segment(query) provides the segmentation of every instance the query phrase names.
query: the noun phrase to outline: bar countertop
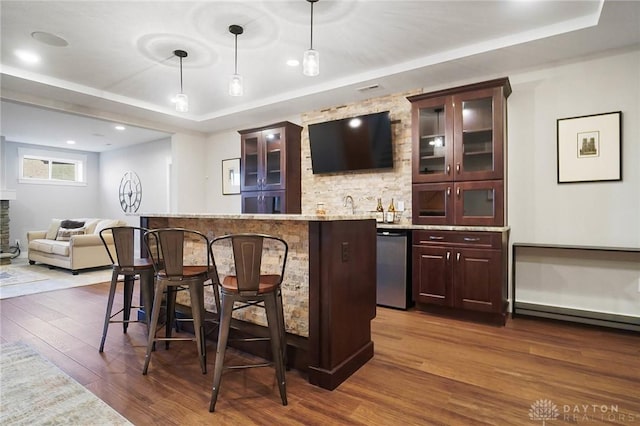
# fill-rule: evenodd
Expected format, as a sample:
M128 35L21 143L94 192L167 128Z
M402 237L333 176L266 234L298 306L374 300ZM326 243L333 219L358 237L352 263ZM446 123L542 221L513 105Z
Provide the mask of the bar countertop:
M276 215L270 214L206 213L146 213L140 215L143 216L173 218L191 218L214 219L239 219L256 220L279 221L338 221L375 219L374 215L370 213L336 215L296 214L280 214ZM473 232L471 231L490 232L506 232L511 229L507 226L466 226L444 225L416 225L409 223L376 223L377 229L419 230L460 231Z
M258 220L281 221L334 221L375 219L370 214L363 214L327 215L305 214L265 214L211 213L142 213L140 217L152 217L179 218L183 219L188 218L219 219L239 219Z

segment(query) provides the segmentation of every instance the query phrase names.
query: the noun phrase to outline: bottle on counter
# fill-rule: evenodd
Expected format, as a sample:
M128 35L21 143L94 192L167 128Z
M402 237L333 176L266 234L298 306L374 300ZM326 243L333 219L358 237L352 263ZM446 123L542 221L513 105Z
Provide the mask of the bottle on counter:
M379 223L383 223L384 221L384 210L382 205L381 198L378 198L377 202L376 215L376 222Z
M390 204L388 208L385 216L387 224L388 223L393 223L395 220L395 212L394 201L392 197Z

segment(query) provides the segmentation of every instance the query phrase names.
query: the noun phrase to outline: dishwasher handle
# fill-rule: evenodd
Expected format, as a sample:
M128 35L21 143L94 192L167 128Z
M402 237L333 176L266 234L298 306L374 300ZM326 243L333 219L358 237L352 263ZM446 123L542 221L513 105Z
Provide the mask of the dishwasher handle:
M377 236L394 237L406 237L406 233L404 232L384 231L377 231Z

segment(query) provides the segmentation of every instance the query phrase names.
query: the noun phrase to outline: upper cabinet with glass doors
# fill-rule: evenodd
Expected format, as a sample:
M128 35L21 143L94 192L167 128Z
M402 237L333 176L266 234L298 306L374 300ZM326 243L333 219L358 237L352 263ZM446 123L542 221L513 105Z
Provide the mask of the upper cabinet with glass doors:
M504 152L506 104L505 100L511 92L509 80L505 78L441 91L417 95L407 98L412 104L413 147L412 178L414 183L503 179L504 166Z
M239 131L241 138L241 149L240 182L243 204L242 213L300 213L301 182L300 153L301 127L293 123L283 122L264 127ZM277 208L270 208L260 207L266 200L270 200L273 194L277 194ZM263 203L252 204L252 201L259 201Z
M507 78L495 80L408 97L412 104L412 211L414 224L504 226L506 199L504 188L506 132L506 100L512 90Z

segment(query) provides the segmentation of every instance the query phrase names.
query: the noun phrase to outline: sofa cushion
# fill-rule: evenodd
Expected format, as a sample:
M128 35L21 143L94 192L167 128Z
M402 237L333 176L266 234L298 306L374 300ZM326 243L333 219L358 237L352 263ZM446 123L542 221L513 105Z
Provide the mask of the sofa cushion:
M69 256L69 241L62 241L43 239L37 239L29 242L28 246L29 250L37 251L45 253L54 254L64 256Z
M69 229L75 229L84 227L85 223L85 221L70 220L63 220L60 224L60 228Z
M52 219L52 220L47 231L45 238L51 240L55 240L59 229L61 224L61 220L59 219Z
M68 229L66 228L60 227L57 234L56 240L59 241L69 241L71 236L76 235L82 235L85 233L85 229L83 228Z
M101 219L95 218L89 218L91 219L86 219L85 224L85 233L88 234L94 234L96 225L100 222Z
M104 219L105 220L101 220L96 224L94 232L96 234L98 234L104 229L117 226L121 226L121 222L120 220L116 220Z

